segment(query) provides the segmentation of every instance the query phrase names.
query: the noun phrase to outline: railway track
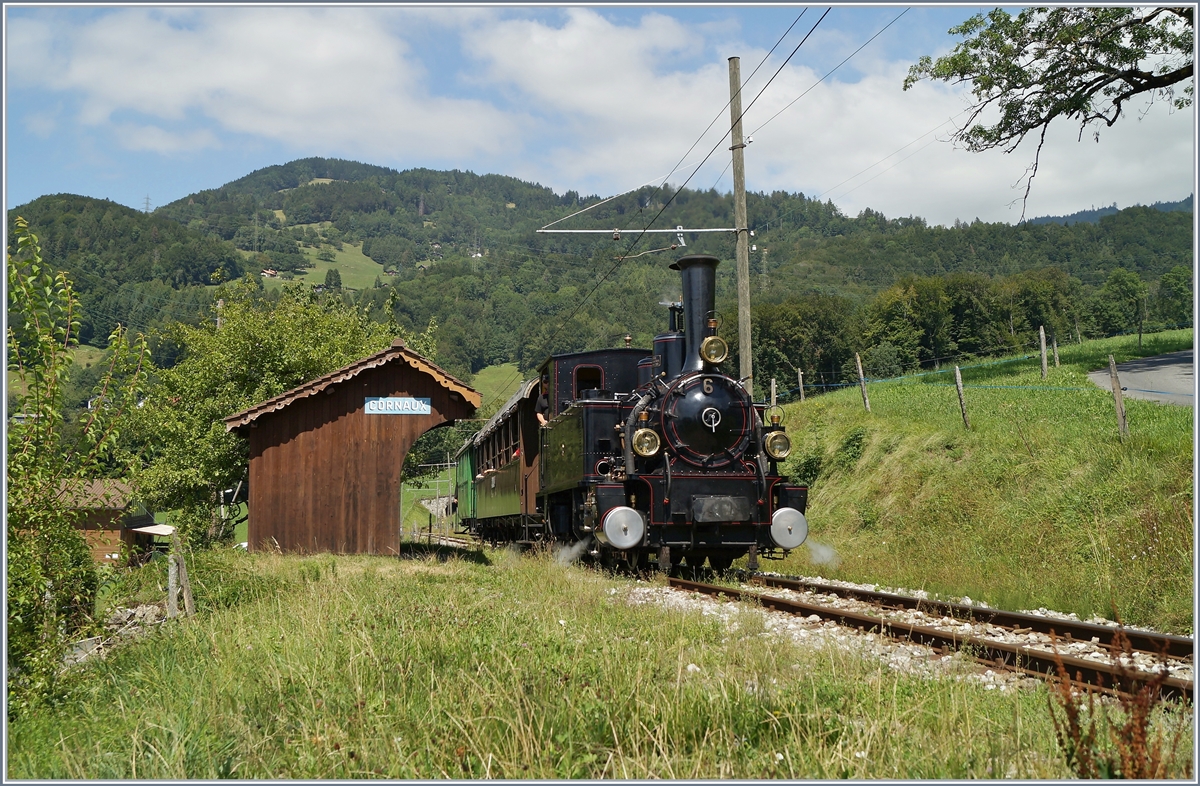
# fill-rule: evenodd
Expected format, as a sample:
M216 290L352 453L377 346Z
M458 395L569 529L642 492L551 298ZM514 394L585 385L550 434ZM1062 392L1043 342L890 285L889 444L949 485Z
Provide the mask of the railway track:
M1162 696L1192 700L1193 679L1177 676L1175 672L1191 674L1193 643L1189 638L1013 612L771 576L752 575L749 581L790 595L763 593L676 578L668 579L672 588L761 604L764 609L820 619L931 647L945 653L961 650L989 668L1017 671L1044 678L1057 673L1059 660L1069 673L1083 682L1103 688L1132 683L1145 684L1158 679L1157 670L1165 665L1172 674L1162 679L1159 689ZM1120 664L1114 664L1108 650L1119 630L1126 636L1135 654Z

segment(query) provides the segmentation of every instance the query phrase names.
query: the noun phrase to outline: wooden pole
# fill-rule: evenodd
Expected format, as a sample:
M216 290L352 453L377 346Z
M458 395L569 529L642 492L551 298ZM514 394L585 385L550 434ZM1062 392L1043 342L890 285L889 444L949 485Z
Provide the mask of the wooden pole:
M195 607L189 575L187 571L185 558L181 550L178 556L179 574L184 603L185 616L191 616L195 614Z
M167 618L175 618L178 614L178 567L177 556L173 548L168 558L168 585Z
M866 383L859 353L855 352L855 357L860 386L865 410L869 413L871 410L868 397Z
M800 396L800 401L803 402L805 401L805 395L803 378L803 374L801 368L797 368L799 390Z
M776 379L772 377L770 386L771 392L770 399L772 408L777 405L777 392Z
M183 593L185 614L189 617L195 613L194 600L192 594L181 544L177 530L171 534L171 554L169 558L169 580L168 617L174 617L178 615L178 596L181 588Z
M1041 379L1046 381L1048 373L1047 348L1044 326L1039 326L1040 357L1041 361Z
M960 371L960 367L956 365L954 370L955 374L955 381L958 399L965 428L969 430L970 428L964 397L962 380Z
M729 57L730 107L732 124L731 141L734 194L734 215L736 235L736 259L739 347L739 376L746 380L745 389L753 400L753 386L749 270L748 230L745 185L744 153L740 69L740 57Z
M1124 408L1120 385L1114 358L1110 353L1109 358L1109 363L1110 379L1114 398L1114 402L1120 435L1124 437L1128 432L1126 416Z
M1056 337L1052 338L1053 350L1054 364L1056 368L1060 368L1060 361Z

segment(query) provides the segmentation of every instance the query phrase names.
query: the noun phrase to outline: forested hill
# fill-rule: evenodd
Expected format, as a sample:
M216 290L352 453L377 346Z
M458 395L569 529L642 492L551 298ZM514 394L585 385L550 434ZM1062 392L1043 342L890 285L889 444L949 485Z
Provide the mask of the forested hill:
M22 215L40 240L44 262L68 273L83 307L80 341L103 346L111 329L119 322L145 328L176 318L190 318L209 302L209 285L240 277L247 268L244 257L229 244L207 232L189 228L160 213L146 214L110 201L69 194L48 195L9 211L9 238L13 238L12 219Z
M1064 216L1041 216L1028 220L1032 224L1056 223L1066 225L1081 222L1097 223L1101 217L1120 212L1115 202L1110 206L1080 211ZM1182 200L1171 202L1156 202L1148 207L1164 211L1193 212L1193 195L1189 196Z
M654 227L732 228L732 196L709 191L647 188L607 201L498 175L419 169L402 171L344 160L311 158L259 170L224 186L183 197L146 215L104 200L68 195L46 196L8 212L29 219L51 265L69 272L82 295L85 312L83 339L100 345L117 321L143 331L176 319L207 318L214 283L273 267L283 277L322 283L312 266L336 267L352 256L378 276L377 286L347 294L380 315L390 296L395 315L405 327L421 330L434 318L439 329L439 360L464 375L494 362L534 363L550 351L609 345L629 331L644 346L663 323L658 301L678 295L678 281L664 257L704 251L733 260L732 234L688 234L686 249L670 250L675 233L613 237L613 230L633 230L656 218ZM832 204L794 193L748 194L754 298L761 305L796 302L815 293L850 298L836 309L853 308L909 276L981 275L999 289L1034 271L1057 268L1073 301L1082 302L1122 268L1154 288L1167 271L1192 267L1192 214L1138 206L1100 217L1096 223L1022 225L976 222L931 227L920 217L889 218L871 209L849 217ZM732 300L733 264L719 268L718 297ZM603 234L540 234L535 230L562 219L556 228L605 230ZM1095 319L1095 331L1111 330L1114 322ZM659 251L623 261L617 258Z

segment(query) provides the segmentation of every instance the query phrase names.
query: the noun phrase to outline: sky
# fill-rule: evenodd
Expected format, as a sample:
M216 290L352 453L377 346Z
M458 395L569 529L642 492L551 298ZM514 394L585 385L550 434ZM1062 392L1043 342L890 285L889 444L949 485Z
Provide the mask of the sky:
M948 29L991 6L837 6L810 32L826 7L782 6L357 6L137 6L119 7L5 6L5 205L11 209L46 194L71 192L151 209L203 189L218 187L261 168L311 156L343 158L400 169L423 167L509 175L563 191L609 196L649 183L731 191L728 143L729 56L741 58L748 191L784 190L831 200L850 216L868 207L890 216L921 216L934 225L973 220L1017 222L1022 214L1023 176L1034 157L1031 142L1010 153L968 153L947 140L969 102L965 88L925 81L904 92L903 77L920 56L946 54L958 40ZM1030 217L1185 198L1195 184L1195 112L1136 100L1125 118L1095 139L1068 122L1051 127L1025 214ZM884 31L834 72L835 67L884 27Z

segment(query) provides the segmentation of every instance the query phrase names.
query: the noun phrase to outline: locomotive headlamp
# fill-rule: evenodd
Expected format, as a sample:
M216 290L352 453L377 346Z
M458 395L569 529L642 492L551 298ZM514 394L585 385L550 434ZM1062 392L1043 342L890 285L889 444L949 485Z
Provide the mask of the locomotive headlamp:
M791 448L790 438L783 431L775 431L765 436L763 443L763 447L765 451L772 459L779 460L785 459L790 454Z
M661 445L661 440L659 436L653 429L647 428L641 428L634 433L632 445L633 451L638 455L644 458L648 458L655 455L659 452Z
M705 362L712 364L718 364L722 362L727 358L729 353L728 346L724 340L717 336L709 336L704 339L700 347L700 355Z

